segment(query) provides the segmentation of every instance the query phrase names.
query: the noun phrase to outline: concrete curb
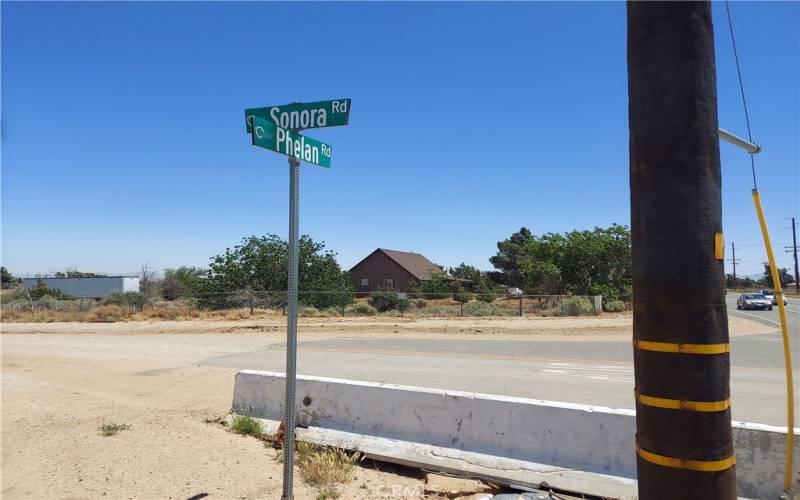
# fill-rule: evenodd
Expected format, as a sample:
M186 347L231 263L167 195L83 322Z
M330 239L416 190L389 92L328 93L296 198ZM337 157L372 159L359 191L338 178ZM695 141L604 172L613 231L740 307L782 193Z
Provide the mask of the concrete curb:
M297 376L298 423L297 439L362 451L370 457L444 472L468 474L507 484L535 487L545 484L566 490L626 499L636 498L636 463L634 451L635 415L633 411L594 406L318 377ZM734 426L734 445L737 455L737 483L739 495L752 498L776 498L782 489L784 433L777 427L736 422ZM233 411L267 420L272 428L283 416L284 373L243 370L236 375L233 404Z

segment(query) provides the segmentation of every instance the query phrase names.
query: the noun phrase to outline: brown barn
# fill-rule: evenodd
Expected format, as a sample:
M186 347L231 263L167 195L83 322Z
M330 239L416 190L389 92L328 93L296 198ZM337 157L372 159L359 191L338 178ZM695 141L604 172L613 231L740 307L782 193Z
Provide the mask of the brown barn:
M429 278L432 273L443 272L441 268L420 254L378 248L357 264L350 269L351 279L358 292L371 292L380 287L393 288L401 292L407 291L412 285Z

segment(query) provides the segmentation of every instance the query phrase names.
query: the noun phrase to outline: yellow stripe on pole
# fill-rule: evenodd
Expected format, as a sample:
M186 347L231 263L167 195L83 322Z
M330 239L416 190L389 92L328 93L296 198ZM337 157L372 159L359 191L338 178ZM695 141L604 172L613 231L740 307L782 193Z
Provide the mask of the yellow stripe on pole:
M718 260L724 260L725 241L723 233L717 232L719 233L715 233L715 258Z
M648 341L642 340L634 340L634 347L644 350L659 352L676 353L701 354L721 354L730 352L730 347L729 343L710 344L686 344Z
M752 194L767 253L769 266L775 291L775 297L778 307L783 342L787 385L787 423L786 453L784 482L784 491L791 490L793 477L794 427L794 394L790 344L782 289L768 232L758 189L753 189Z
M647 406L655 407L664 409L685 410L704 412L718 412L727 410L730 406L730 398L723 401L716 401L708 402L681 400L655 397L637 393L636 397L639 402Z
M720 472L726 470L735 465L736 461L735 454L721 460L711 461L689 460L681 459L657 454L644 450L637 443L636 448L637 454L644 460L657 465L674 468L704 472Z

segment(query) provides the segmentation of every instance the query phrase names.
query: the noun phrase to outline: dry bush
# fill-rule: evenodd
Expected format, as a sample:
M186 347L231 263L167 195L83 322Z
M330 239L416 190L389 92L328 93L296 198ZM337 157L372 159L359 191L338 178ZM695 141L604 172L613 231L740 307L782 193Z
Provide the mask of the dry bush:
M322 446L296 440L294 461L299 470L301 475L305 482L316 489L318 494L317 498L339 498L337 485L349 482L352 478L356 466L364 458L362 453L357 451L351 452L339 448ZM281 450L276 458L281 462L283 461L283 450Z
M34 314L30 310L18 309L2 309L0 312L0 321L5 322L29 322L33 321Z
M124 307L124 308L117 305L103 305L93 309L86 314L85 321L90 322L104 322L111 323L125 320L131 317L133 313L131 308Z
M163 304L159 303L148 306L131 318L137 320L168 320L172 321L176 320L198 318L201 314L197 308L189 304L175 303L171 303Z
M337 497L336 485L348 482L352 479L355 468L362 458L361 452L348 452L342 449L321 447L313 452L298 453L297 465L304 480L310 485L316 488L321 492L326 492L328 497Z
M5 309L0 312L0 320L7 323L16 322L26 323L35 322L42 322L46 323L57 322L76 322L85 321L86 312L74 311L37 310L32 312L28 309Z

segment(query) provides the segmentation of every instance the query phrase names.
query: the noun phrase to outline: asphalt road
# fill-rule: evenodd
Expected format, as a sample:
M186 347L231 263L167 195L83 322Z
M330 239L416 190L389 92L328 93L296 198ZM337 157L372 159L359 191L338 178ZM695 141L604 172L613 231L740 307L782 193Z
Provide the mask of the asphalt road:
M344 338L304 341L299 344L298 373L312 375L363 380L608 406L618 408L634 408L632 350L629 340L601 341L503 340L376 338ZM732 374L731 385L733 420L785 426L786 392L782 345L776 308L771 311L736 311L735 297L728 298L729 314L742 316L775 327L772 333L732 337ZM284 372L284 343L275 343L262 350L208 359L203 364ZM800 367L800 301L791 298L787 309L793 352L793 367ZM800 384L795 368L795 389Z

